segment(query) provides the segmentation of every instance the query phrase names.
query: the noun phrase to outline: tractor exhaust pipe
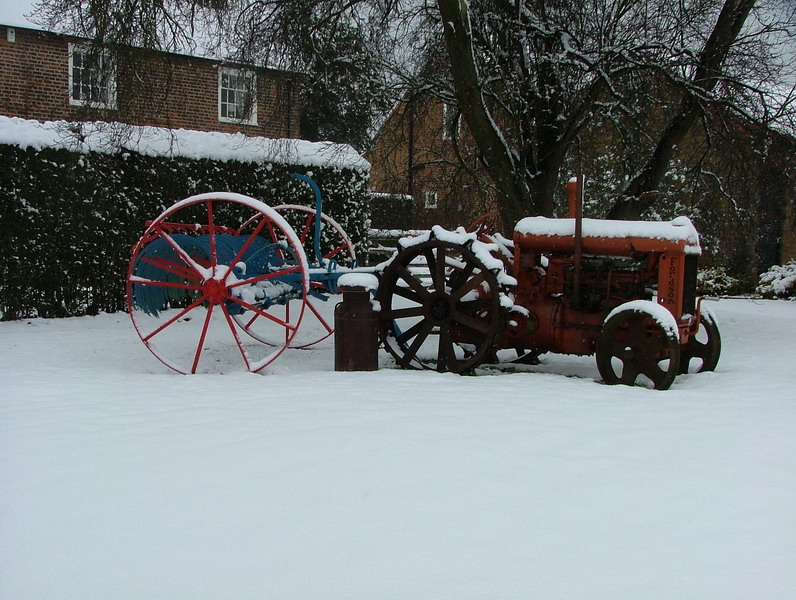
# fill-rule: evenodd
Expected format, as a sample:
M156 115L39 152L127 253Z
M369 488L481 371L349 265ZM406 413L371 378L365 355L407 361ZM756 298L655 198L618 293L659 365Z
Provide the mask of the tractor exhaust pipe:
M575 223L574 238L573 273L573 283L572 308L579 310L581 306L581 283L582 261L582 232L583 210L584 178L584 174L580 174L570 179L566 186L568 197L569 218L574 218Z

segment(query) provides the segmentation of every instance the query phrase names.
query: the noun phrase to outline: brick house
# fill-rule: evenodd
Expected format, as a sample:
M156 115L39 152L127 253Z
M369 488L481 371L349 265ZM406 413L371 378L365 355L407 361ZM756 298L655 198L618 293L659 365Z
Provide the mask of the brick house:
M0 25L0 115L42 121L76 121L97 120L180 129L234 133L272 138L298 138L300 121L300 79L297 74L185 55L138 50L123 64L114 64L107 54L89 53L85 39L22 27Z
M371 189L380 195L412 199L408 217L411 229L424 229L436 224L451 228L468 224L483 213L494 209L494 196L489 183L480 176L482 169L457 109L437 99L421 95L401 100L380 130L366 158L371 164ZM457 165L457 152L461 153L467 166L463 168Z

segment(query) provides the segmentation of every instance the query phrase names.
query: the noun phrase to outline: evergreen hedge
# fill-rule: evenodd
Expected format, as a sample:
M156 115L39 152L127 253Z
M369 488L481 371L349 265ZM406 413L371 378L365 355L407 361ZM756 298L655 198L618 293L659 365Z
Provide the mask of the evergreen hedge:
M283 203L315 205L311 187L289 175L295 172L310 174L323 191L324 211L341 224L363 257L367 247L368 198L366 192L367 172L356 168L324 167L150 156L127 151L111 154L96 152L80 153L58 148L24 149L14 145L0 145L0 320L34 317L61 317L125 310L125 279L132 248L144 230L145 223L182 198L204 192L234 192L254 197L272 206Z

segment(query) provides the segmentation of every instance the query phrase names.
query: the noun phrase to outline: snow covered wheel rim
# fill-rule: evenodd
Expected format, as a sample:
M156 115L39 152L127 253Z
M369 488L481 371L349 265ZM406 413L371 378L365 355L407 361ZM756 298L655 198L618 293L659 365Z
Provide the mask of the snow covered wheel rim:
M402 367L462 373L469 371L483 362L493 350L494 339L504 326L496 277L468 247L434 239L409 247L398 254L383 273L377 296L381 308L379 313L381 337L385 347Z
M645 310L641 305L643 301L635 301L635 307L616 310L605 322L596 343L596 361L599 372L606 384L636 385L639 380L646 378L656 390L666 390L672 385L679 370L680 351L677 330L663 325L654 317L659 307L650 301L650 310Z
M304 312L304 305L287 317L275 316L270 310L290 299L306 297L309 284L309 273L305 255L295 232L277 212L260 201L242 195L213 193L190 197L169 208L152 222L134 248L127 275L127 304L135 330L149 351L166 366L180 373L224 372L237 355L248 371L259 371L277 359L295 337ZM277 342L274 346L246 343L235 317L247 312L258 315L261 324Z

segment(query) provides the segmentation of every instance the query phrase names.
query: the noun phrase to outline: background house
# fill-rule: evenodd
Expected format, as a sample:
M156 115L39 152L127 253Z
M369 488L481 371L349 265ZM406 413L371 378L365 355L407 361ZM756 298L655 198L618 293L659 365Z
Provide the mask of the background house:
M468 224L480 215L494 209L494 193L474 150L474 145L467 140L468 134L456 107L426 95L417 95L401 100L380 130L366 158L371 162L371 189L380 194L412 198L407 215L401 214L400 223L409 223L409 229L423 229L439 224L449 228ZM376 196L374 207L380 202Z
M124 60L116 60L107 52L90 52L87 40L39 30L8 26L0 26L0 115L43 121L80 121L95 120L201 131L241 132L247 135L274 138L299 138L300 112L299 78L297 74L183 55L140 50L125 54Z

